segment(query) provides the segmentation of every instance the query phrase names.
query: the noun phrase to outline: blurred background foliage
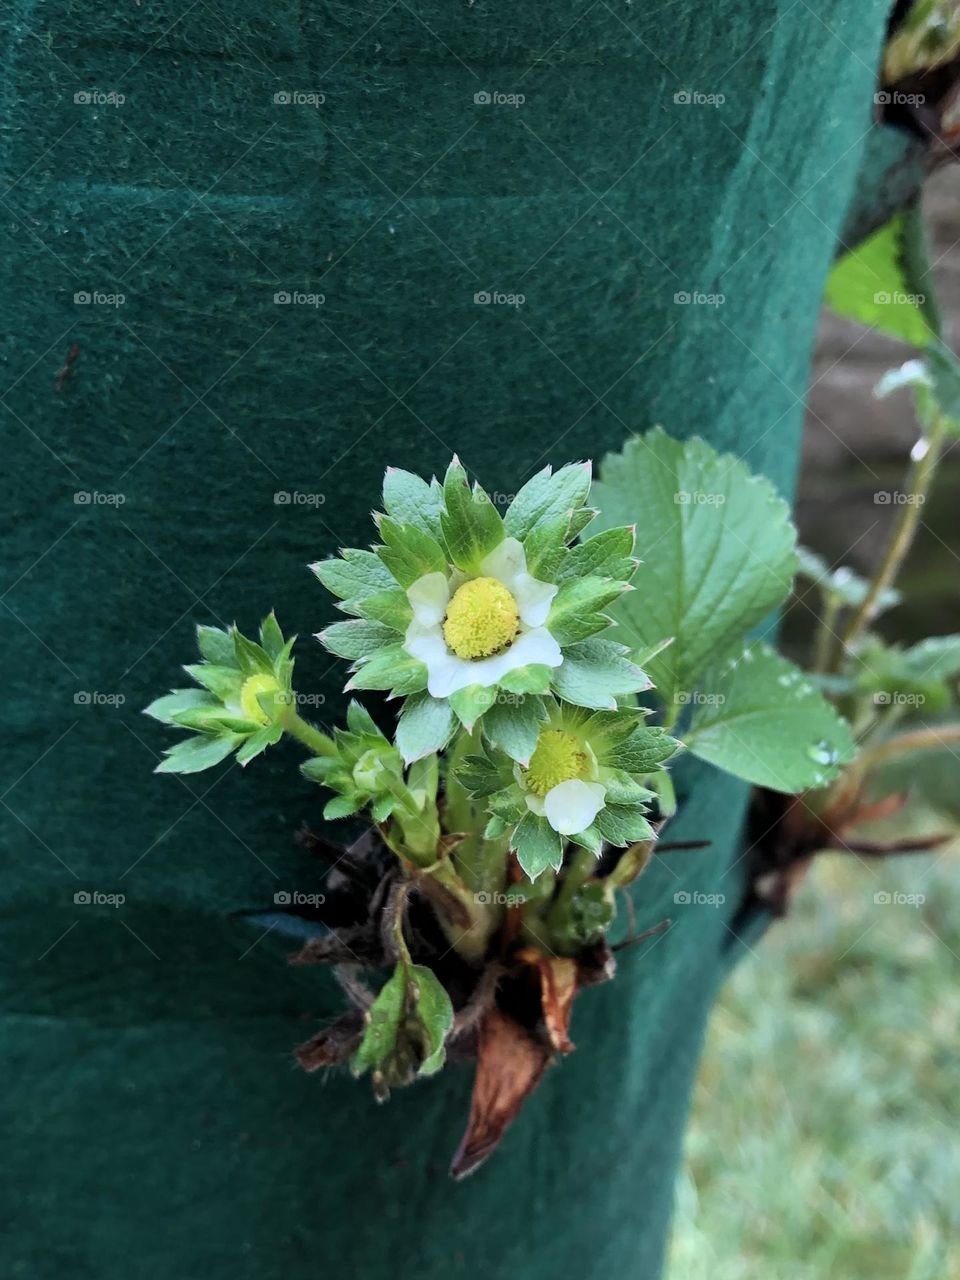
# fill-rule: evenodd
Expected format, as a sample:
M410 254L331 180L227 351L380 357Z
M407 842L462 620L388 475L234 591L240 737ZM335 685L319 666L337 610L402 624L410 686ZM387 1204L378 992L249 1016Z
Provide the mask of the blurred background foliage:
M822 857L802 887L787 920L775 924L730 979L712 1018L678 1192L670 1280L747 1280L762 1275L789 1280L960 1280L960 1134L957 1123L960 1068L960 838L930 854L868 863L852 857ZM910 357L910 347L824 311L813 377L797 511L801 540L833 565L843 562L869 577L897 511L874 500L877 490L897 490L918 431L907 393L876 401L871 392L883 373ZM926 636L960 632L960 446L945 456L899 585L905 598L877 626L887 640L908 642ZM933 273L948 335L956 342L960 302L960 172L948 168L928 183L924 203L931 231ZM872 834L890 838L919 830L960 830L960 760L947 751L914 757L907 779L919 803ZM807 649L813 619L800 596L784 616L784 644L795 658Z

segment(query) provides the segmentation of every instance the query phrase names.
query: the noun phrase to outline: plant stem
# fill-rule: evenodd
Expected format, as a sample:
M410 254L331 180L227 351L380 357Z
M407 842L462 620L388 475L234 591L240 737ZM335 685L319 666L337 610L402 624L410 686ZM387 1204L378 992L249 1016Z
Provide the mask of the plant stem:
M335 745L328 736L305 721L290 704L285 708L280 722L283 730L298 740L310 750L312 754L319 756L329 756L335 754Z
M881 596L893 583L911 546L919 524L920 510L928 492L940 457L945 428L945 418L938 413L925 440L926 448L912 463L907 480L907 494L881 562L874 574L866 594L841 639L839 652L836 656L837 664L848 653L874 616Z
M907 731L886 740L863 752L853 766L861 776L882 764L917 752L947 748L960 742L960 722Z
M813 672L820 673L828 670L833 643L835 639L835 629L842 602L837 593L827 591L824 596L823 608L814 642Z

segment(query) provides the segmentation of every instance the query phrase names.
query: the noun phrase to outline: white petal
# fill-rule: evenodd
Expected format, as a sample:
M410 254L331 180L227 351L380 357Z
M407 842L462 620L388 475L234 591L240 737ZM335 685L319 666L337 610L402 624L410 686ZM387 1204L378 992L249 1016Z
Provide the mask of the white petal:
M544 799L544 814L553 829L563 835L577 834L587 829L604 806L606 790L600 783L591 783L578 779L571 779L557 785L548 792Z
M558 590L558 586L540 581L527 572L525 552L522 545L516 538L505 538L501 544L485 557L481 565L482 574L499 579L510 591L516 600L521 620L528 627L541 627L546 620L552 601Z
M532 792L525 792L525 800L529 810L538 816L544 816L544 800Z
M450 596L450 586L446 575L437 571L422 576L407 589L407 597L413 609L414 619L425 627L433 626L443 621Z
M513 593L514 589L514 581L518 574L526 574L526 559L522 544L515 538L507 537L491 552L485 557L480 566L482 576L489 576L498 579Z
M513 592L522 622L531 627L540 627L546 622L552 602L559 589L557 585L545 583L525 572L515 578Z
M433 697L444 698L472 684L488 687L496 684L509 672L523 666L537 664L552 667L560 666L563 660L560 647L544 627L522 632L510 648L492 657L476 660L461 659L450 651L443 636L442 627L439 623L429 626L422 625L416 618L410 624L404 637L404 647L409 654L426 664L428 675L428 691Z

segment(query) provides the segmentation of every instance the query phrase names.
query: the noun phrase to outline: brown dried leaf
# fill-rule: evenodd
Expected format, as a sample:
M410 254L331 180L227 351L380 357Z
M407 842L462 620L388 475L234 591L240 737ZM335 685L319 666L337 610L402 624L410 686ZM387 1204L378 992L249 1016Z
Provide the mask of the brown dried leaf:
M451 1165L451 1175L459 1180L476 1170L492 1153L521 1109L524 1102L538 1085L552 1057L552 1050L501 1010L493 1006L487 1013L479 1031L477 1068L467 1129Z

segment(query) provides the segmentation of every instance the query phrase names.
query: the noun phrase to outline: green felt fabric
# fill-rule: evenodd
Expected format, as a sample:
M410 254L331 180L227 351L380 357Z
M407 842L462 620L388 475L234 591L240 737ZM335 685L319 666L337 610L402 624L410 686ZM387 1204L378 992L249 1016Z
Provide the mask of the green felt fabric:
M656 421L736 451L790 492L817 304L858 170L886 6L878 0L714 0L666 5L406 0L153 3L12 0L4 12L3 127L5 529L2 949L5 1272L21 1277L298 1278L618 1276L654 1280L660 1269L688 1095L709 1008L725 965L744 949L728 929L742 892L741 831L745 790L694 764L678 771L684 808L675 837L712 839L711 849L663 860L637 886L638 926L675 916L667 936L624 956L618 983L584 994L574 1019L576 1054L552 1071L493 1161L461 1187L444 1173L465 1119L471 1071L456 1067L377 1108L363 1084L305 1077L291 1063L290 1050L342 1004L326 974L287 968L276 936L261 940L231 915L286 889L316 890L316 871L291 838L302 821L319 822L319 796L297 777L295 749L188 781L150 776L166 735L138 709L174 682L197 620L255 622L272 603L286 629L300 631L299 688L326 694L325 717L342 711L336 670L310 638L332 611L303 566L340 545L364 541L384 464L437 470L455 448L492 491L508 495L540 464L600 455ZM725 893L724 908L674 906L679 889ZM76 891L126 894L121 907L75 904ZM273 303L280 290L325 294L323 306ZM481 290L525 295L522 306L474 303ZM526 95L523 106L474 104L479 92ZM721 107L674 102L678 91L726 96ZM324 105L274 103L275 93L325 94ZM679 292L725 295L723 306L676 303ZM122 305L73 302L81 291L126 295ZM75 93L126 95L122 105L75 102ZM60 394L54 380L73 344L80 348ZM273 502L278 491L320 498Z

